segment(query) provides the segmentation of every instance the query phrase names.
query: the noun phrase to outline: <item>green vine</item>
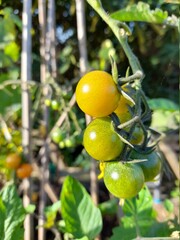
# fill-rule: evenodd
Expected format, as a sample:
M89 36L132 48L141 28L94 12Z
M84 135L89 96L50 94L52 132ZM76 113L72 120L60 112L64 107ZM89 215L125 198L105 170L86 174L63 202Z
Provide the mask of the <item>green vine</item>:
M106 23L111 29L120 43L129 61L129 63L132 69L133 74L135 74L137 72L141 72L141 78L145 77L144 76L141 66L137 57L135 56L130 47L127 40L127 36L129 35L129 30L128 26L124 23L123 22L119 22L111 18L106 12L103 8L100 0L87 0L87 1L92 7Z

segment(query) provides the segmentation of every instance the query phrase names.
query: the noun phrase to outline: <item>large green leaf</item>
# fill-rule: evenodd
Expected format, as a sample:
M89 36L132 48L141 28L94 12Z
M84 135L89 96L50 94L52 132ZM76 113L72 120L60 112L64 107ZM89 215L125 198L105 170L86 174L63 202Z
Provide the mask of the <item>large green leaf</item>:
M125 214L125 216L122 221L125 227L133 227L137 226L134 224L137 224L139 227L141 233L144 234L145 234L147 230L152 224L155 218L154 212L152 208L153 199L147 187L144 187L140 192L138 198L127 199L123 207L123 211Z
M104 215L115 215L117 213L118 209L118 204L117 206L118 200L119 199L113 198L109 200L99 204L98 206L103 216Z
M161 109L159 110L175 111L179 110L179 108L177 104L170 100L165 98L156 98L152 99L149 99L148 102L149 105L152 110L156 110Z
M0 240L2 235L3 237L4 235L4 226L6 214L6 210L3 202L1 196L0 198Z
M127 240L134 239L136 236L136 231L135 227L130 228L132 227L127 228L123 227L117 227L113 228L113 234L110 239L111 240L116 240L120 239L123 240Z
M19 52L19 47L15 42L11 42L5 46L4 51L5 55L9 56L15 63L18 59L20 55Z
M139 235L145 237L162 237L169 236L173 230L169 228L168 223L169 222L160 222L162 223L157 222L156 217L156 213L153 208L153 200L151 195L147 187L144 187L140 192L138 196L138 198L127 199L123 207L124 216L121 219L121 224L120 226L113 229L113 234L110 240L114 240L119 239L123 240L136 239L137 235Z
M143 211L144 214L144 211L147 215L146 216L143 214L145 217L150 216L149 214L151 214L152 210L152 206L153 200L151 195L147 187L144 187L139 193L138 198L127 199L123 207L123 211L125 214L129 213L134 214L134 210L139 216Z
M71 233L76 238L81 238L85 236L89 239L94 239L100 232L102 228L102 217L99 209L93 204L92 200L87 192L83 186L76 180L70 176L68 176L65 180L63 186L60 199L61 201L61 208L62 216L65 222L65 227L67 232Z
M152 118L151 127L157 129L159 131L166 131L171 129L175 129L174 130L179 128L180 118L179 111L176 111L172 113L171 111L155 110L152 115Z
M140 192L138 198L133 197L135 198L127 199L125 202L124 206L122 207L124 212L125 216L121 218L122 225L113 229L113 234L110 240L120 239L125 240L127 240L135 238L137 234L136 232L137 226L142 236L146 236L146 234L149 230L149 229L152 225L155 219L155 215L153 210L152 207L152 197L147 187L144 187Z
M151 125L151 127L156 129L160 131L166 131L169 129L178 129L180 120L179 115L179 106L174 102L168 99L162 98L158 98L156 99L150 99L149 98L148 103L150 107L153 111Z
M159 8L154 9L156 10L151 10L149 4L139 1L141 2L136 3L138 4L134 4L130 5L125 8L115 12L111 14L111 17L117 20L122 21L128 22L131 21L137 21L153 23L160 24L166 23L174 25L178 25L178 21L175 17L175 19L170 17L168 17L168 13L165 11L163 11Z
M17 191L15 185L9 185L2 189L0 193L0 200L1 198L0 205L0 224L1 222L0 229L0 240L23 240L24 238L23 234L24 234L23 224L25 217L25 211L23 207L22 202L17 193Z

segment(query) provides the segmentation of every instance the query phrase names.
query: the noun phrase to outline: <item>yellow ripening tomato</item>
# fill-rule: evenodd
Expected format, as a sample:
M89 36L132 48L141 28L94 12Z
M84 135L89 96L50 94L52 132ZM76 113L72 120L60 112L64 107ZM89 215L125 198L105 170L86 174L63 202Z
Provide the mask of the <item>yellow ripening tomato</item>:
M97 70L88 73L83 76L78 83L76 89L76 100L78 105L83 112L93 117L102 117L107 116L110 114L117 108L119 99L120 99L120 94L114 81L113 80L112 76L108 73L103 71L99 71Z
M118 103L118 105L114 112L118 117L120 119L120 123L123 123L130 120L132 118L131 113L128 108L133 106L133 103L122 95L121 95L120 99ZM123 90L128 94L130 94L134 96L135 92L134 94L134 89L130 88L125 85L122 89Z

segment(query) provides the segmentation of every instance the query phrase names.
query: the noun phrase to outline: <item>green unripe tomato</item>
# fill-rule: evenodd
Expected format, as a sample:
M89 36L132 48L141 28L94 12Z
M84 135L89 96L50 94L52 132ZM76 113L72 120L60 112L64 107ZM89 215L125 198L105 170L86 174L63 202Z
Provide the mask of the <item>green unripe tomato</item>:
M45 105L48 107L52 106L51 105L51 100L49 99L45 99Z
M119 136L115 131L111 120L110 117L103 117L101 118L97 118L92 121L87 127L85 130L83 138L83 143L86 150L90 156L97 160L107 161L112 160L119 156L122 151L124 145Z
M57 142L57 144L65 138L65 134L60 128L56 128L51 134L51 138L56 144Z
M59 108L59 104L56 100L52 100L51 103L51 108L54 110L58 110Z
M145 178L145 182L152 181L153 181L156 176L161 172L162 164L161 158L160 157L157 152L153 151L152 153L148 154L141 154L134 151L133 151L131 155L131 158L134 159L144 159L148 161L146 161L138 162L137 165L138 165L142 168Z
M73 147L75 146L76 142L74 137L71 137L67 138L64 140L65 146L66 147L68 148Z
M76 100L78 105L82 111L89 115L93 117L104 117L109 115L110 114L117 108L119 99L120 98L120 94L114 81L111 75L106 72L96 70L98 71L92 71L84 75L80 80L77 85L75 95L76 93Z
M109 191L111 193L115 196L119 198L123 198L123 199L135 197L144 185L144 175L142 169L138 165L131 163L124 163L116 161L117 162L111 162L105 163L104 174L104 181L105 185Z
M65 148L65 142L64 141L60 141L59 144L59 148L61 149Z

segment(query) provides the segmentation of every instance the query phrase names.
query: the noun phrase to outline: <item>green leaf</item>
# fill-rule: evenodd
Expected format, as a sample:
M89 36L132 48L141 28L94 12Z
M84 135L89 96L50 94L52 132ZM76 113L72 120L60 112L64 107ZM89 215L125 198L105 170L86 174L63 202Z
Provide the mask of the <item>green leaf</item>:
M149 228L147 232L146 237L165 237L170 236L173 230L173 227L172 230L169 226L169 225L168 221L164 222L162 222L154 221L153 225Z
M70 176L68 176L65 180L63 186L60 198L61 202L61 207L62 217L65 222L66 231L72 234L76 238L81 238L85 236L89 238L90 239L94 239L100 232L102 228L102 217L100 211L93 203L91 198L83 186L76 180Z
M45 213L50 212L58 212L60 210L61 206L61 202L59 201L56 202L52 204L52 205L45 208Z
M29 204L25 209L25 210L27 214L31 214L34 213L34 212L36 208L37 207L33 204Z
M8 42L10 41L14 41L16 36L16 32L15 25L12 19L10 18L3 18L5 19L0 19L0 42L10 43Z
M149 99L148 102L149 105L152 110L156 110L160 109L166 111L164 110L171 111L178 111L179 109L178 105L172 101L168 99L164 98L157 98L152 99Z
M136 231L135 227L131 228L131 227L126 228L121 226L119 227L117 227L113 228L113 234L110 238L110 240L116 240L120 239L123 240L127 240L134 239L136 236Z
M117 213L117 206L118 200L115 198L113 198L105 202L99 204L98 206L100 210L103 215L113 215Z
M138 226L140 233L142 236L146 236L147 233L154 222L155 220L155 214L152 207L153 201L152 197L147 187L144 187L140 192L138 196L130 199L126 199L125 203L122 208L125 216L124 215L121 219L121 226L113 229L113 236L109 239L111 240L120 239L125 240L134 239L136 236L136 227Z
M45 209L46 223L45 221L44 227L49 228L50 228L54 225L57 213L60 209L61 207L61 203L62 202L58 201L56 202L50 206L46 207Z
M25 211L23 207L22 202L17 193L17 191L15 185L9 185L4 187L0 193L1 202L0 205L0 212L2 213L1 222L1 231L0 240L23 240L24 238L24 233L23 224L25 217Z
M134 198L126 200L124 206L122 207L125 215L121 219L121 224L119 227L115 227L113 230L113 234L110 240L114 240L119 239L123 240L136 239L137 234L136 229L138 228L142 237L165 237L170 235L173 230L168 227L168 222L160 222L162 223L157 222L155 216L156 218L155 213L152 207L153 205L152 197L147 187L145 187L145 188L141 190L138 196L138 198Z
M157 129L157 130L162 132L163 131L167 131L169 129L178 129L179 127L180 120L179 111L176 111L172 113L172 111L156 110L155 109L152 115L152 118L151 127Z
M6 212L6 210L1 197L0 198L0 239L2 239L1 236L4 236L4 227Z
M154 128L158 129L160 131L166 131L169 129L176 129L178 128L180 119L179 118L179 106L174 102L168 99L164 98L158 98L156 99L150 99L149 98L148 103L150 107L153 111L152 118L151 126Z
M168 199L166 199L163 204L166 210L171 213L172 211L173 213L174 207L174 206L172 202Z
M138 221L142 221L142 223L145 223L145 220L148 220L150 223L150 216L153 220L154 218L154 213L152 207L153 203L153 199L149 190L146 186L139 192L139 194L137 198L129 199L126 200L124 205L123 210L126 214L127 213L126 206L126 204L133 206L131 211L132 215L135 214L137 215L137 219Z
M156 10L151 10L149 4L139 1L141 2L136 3L138 4L134 4L130 5L125 8L115 12L111 14L111 17L115 19L123 22L136 21L147 22L151 23L162 24L166 23L166 21L169 21L168 14L166 11L163 11L159 8L154 9ZM179 24L178 23L178 19L177 22L175 20L175 25Z
M18 60L19 56L19 46L14 42L10 42L9 44L5 46L4 51L5 54L11 58L14 62Z
M8 87L2 89L2 91L0 88L0 98L2 103L3 101L3 104L0 104L0 112L1 114L5 114L8 110L8 112L12 111L16 111L14 110L14 106L16 106L21 102L21 92L20 87L15 88L17 89L12 89L9 85ZM1 78L0 81L1 82ZM1 83L0 84L1 87ZM10 109L7 109L8 108Z

